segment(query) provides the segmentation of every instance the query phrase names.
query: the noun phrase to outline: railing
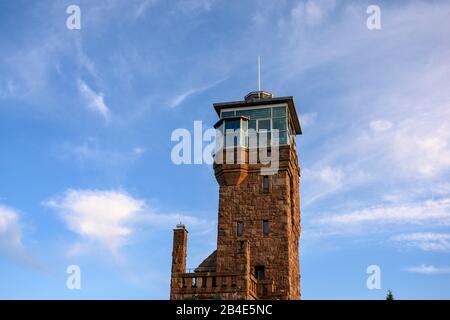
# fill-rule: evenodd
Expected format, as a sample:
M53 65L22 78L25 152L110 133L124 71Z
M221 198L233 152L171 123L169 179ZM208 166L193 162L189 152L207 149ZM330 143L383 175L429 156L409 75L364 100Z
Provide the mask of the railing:
M257 280L255 276L251 274L247 280L241 275L233 273L201 272L196 272L192 273L185 273L179 274L174 280L173 285L174 293L186 296L194 296L213 297L214 295L231 294L239 293L239 295L248 299L270 299L273 293L273 280Z
M178 278L179 280L179 288L186 292L197 292L216 291L220 291L226 289L233 289L237 287L238 283L238 276L232 273L200 272L195 272L193 273L189 273L179 274Z
M273 280L258 280L258 287L257 294L259 299L267 299L271 297L273 293Z
M252 275L250 275L249 288L249 292L251 296L255 299L258 299L258 280Z

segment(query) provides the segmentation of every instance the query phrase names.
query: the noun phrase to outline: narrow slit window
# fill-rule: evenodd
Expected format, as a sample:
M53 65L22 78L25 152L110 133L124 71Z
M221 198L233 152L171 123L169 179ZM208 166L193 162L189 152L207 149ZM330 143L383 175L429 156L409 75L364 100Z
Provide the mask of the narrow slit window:
M259 280L265 280L265 267L263 266L256 266L255 269L255 275L258 281Z
M263 190L264 192L268 192L269 190L269 177L267 176L263 176Z
M238 238L240 236L242 236L244 227L243 224L242 220L241 222L240 220L237 224L237 234Z
M202 277L202 286L204 289L207 285L207 277Z
M269 233L269 221L267 220L263 220L263 232L264 236L267 236Z

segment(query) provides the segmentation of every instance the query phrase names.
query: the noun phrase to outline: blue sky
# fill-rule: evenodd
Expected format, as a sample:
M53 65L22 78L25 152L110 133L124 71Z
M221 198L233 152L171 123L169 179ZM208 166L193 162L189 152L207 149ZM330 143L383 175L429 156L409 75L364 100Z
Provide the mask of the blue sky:
M382 299L390 288L399 299L450 299L450 122L450 4L446 1L223 1L219 0L65 1L14 1L0 2L0 298L127 299L167 299L169 293L172 235L172 227L182 219L189 229L188 267L196 267L216 246L218 188L211 165L174 165L171 160L171 133L179 127L193 131L193 121L203 121L205 130L216 122L213 102L240 100L256 87L256 56L262 56L262 88L279 96L294 95L304 134L296 139L301 167L302 236L300 246L302 297L306 299ZM66 8L73 3L81 7L81 30L66 29ZM66 289L66 268L70 265L81 266L81 290ZM381 269L381 290L366 289L366 267L377 264ZM368 30L366 8L373 3L381 6L381 30Z

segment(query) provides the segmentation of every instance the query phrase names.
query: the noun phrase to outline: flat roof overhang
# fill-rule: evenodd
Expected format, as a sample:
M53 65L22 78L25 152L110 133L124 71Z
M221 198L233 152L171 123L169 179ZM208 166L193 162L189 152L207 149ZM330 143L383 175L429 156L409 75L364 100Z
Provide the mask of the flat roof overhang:
M295 104L292 96L287 96L285 97L267 98L263 99L248 101L238 101L219 103L214 103L213 106L219 117L222 110L246 107L260 106L278 104L283 103L287 104L291 117L293 121L294 128L297 135L301 135L302 131L299 119L296 110Z

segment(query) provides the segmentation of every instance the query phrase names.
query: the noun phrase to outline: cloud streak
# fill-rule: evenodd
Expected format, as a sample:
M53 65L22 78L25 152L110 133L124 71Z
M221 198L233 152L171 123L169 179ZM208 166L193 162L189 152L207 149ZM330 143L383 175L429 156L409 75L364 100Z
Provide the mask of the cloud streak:
M80 93L86 101L89 109L94 112L99 114L106 122L109 120L110 115L110 111L108 107L104 101L104 97L102 93L97 93L90 88L83 80L78 80L78 88Z
M1 247L11 253L18 255L23 255L25 252L24 247L22 241L22 227L20 221L20 216L17 210L0 205L0 247Z
M450 198L437 200L430 200L420 203L416 203L396 205L388 205L354 211L349 213L340 214L326 215L316 220L316 223L321 224L337 225L362 224L430 224L450 226Z
M442 233L422 232L423 233L418 233L400 234L392 237L391 240L401 246L411 247L420 249L424 251L450 252L450 234L446 233Z
M429 265L423 264L419 266L417 266L409 267L405 269L407 272L411 273L427 275L435 275L450 274L450 267L436 267L432 265Z

